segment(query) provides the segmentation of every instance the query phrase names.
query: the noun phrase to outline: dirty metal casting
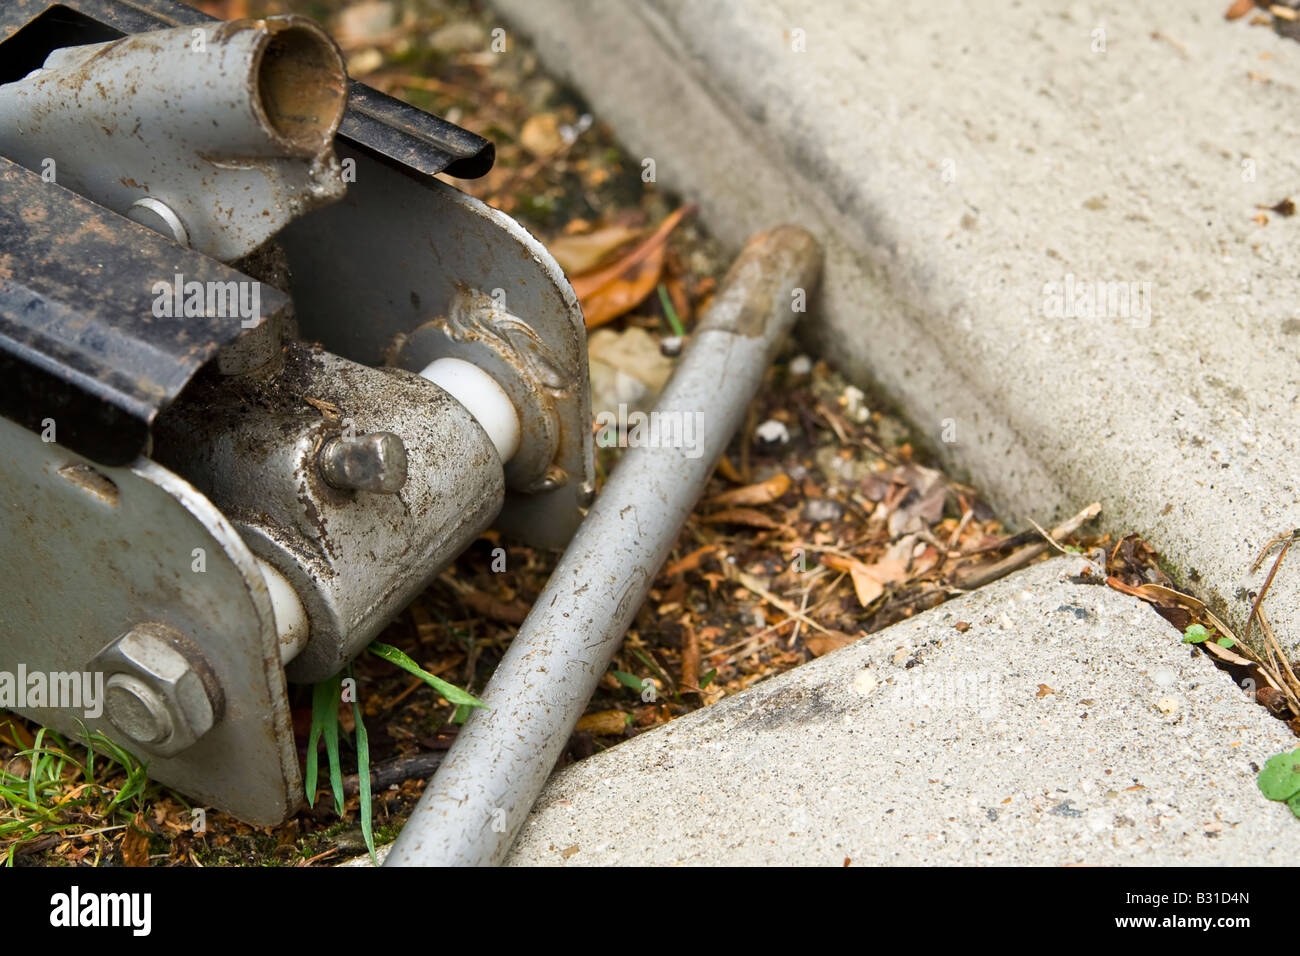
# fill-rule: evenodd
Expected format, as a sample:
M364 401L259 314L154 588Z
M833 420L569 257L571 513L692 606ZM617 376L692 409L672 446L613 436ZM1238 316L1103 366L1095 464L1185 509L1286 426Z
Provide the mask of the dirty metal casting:
M235 524L252 550L284 576L301 596L311 625L308 643L287 667L291 679L310 683L332 675L347 663L498 515L504 496L503 466L489 438L466 409L431 382L401 369L368 367L295 340L285 344L283 367L272 377L204 375L154 424L155 459L193 482ZM396 493L339 487L329 481L331 448L375 449L376 445L402 448L405 479Z
M820 274L821 253L817 242L801 228L781 227L752 239L733 266L654 411L662 427L699 439L676 447L630 447L569 546L481 696L487 707L472 712L386 859L386 865L484 865L502 862L677 536L747 408L778 346L795 322L797 293L811 294Z
M497 528L535 547L562 548L576 528L595 488L585 322L569 283L543 245L509 217L443 183L412 178L340 142L339 157L356 162L357 177L345 198L287 227L278 238L287 254L302 334L338 354L365 364L390 364L419 373L440 357L460 358L486 371L509 396L521 420L521 446L506 465L507 494ZM440 268L430 268L426 250L435 250Z
M0 448L0 566L15 570L0 576L0 672L82 673L103 687L83 699L21 698L13 709L71 736L99 731L149 761L149 774L199 802L264 826L293 814L303 797L286 681L315 682L336 674L487 527L537 545L563 547L591 497L594 472L585 329L573 291L543 246L510 218L432 177L439 172L478 177L492 166L493 147L480 137L345 78L336 47L314 23L295 17L221 23L171 0L10 0L0 5Z
M98 203L224 262L251 252L293 218L344 195L344 183L331 145L345 108L346 88L341 54L321 28L301 17L275 17L135 34L112 42L55 48L40 67L18 81L0 85L0 153Z

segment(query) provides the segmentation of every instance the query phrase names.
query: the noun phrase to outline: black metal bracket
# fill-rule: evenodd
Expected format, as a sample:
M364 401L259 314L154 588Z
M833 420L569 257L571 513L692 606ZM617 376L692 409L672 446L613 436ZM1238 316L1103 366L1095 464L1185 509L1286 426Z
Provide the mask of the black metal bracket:
M213 259L183 247L0 156L0 413L39 433L52 421L56 441L105 465L124 465L146 450L152 422L203 365L246 330L236 308L213 310L235 314L197 314L175 307L175 295L165 289L198 281L204 289L254 281ZM258 285L258 325L289 305L288 296L269 286Z

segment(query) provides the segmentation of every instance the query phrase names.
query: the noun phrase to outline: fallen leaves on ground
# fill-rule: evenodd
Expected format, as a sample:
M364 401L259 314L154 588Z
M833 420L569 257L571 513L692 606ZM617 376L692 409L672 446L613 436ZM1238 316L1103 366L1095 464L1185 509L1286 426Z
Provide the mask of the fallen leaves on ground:
M628 312L648 297L658 286L665 262L667 239L679 223L694 210L694 206L682 206L670 215L647 237L616 262L588 273L570 277L574 291L580 301L588 329L598 327Z
M590 272L603 265L613 253L642 235L642 230L626 225L614 224L588 232L558 236L546 245L567 275L575 276Z
M764 481L723 492L710 498L707 503L711 506L757 506L771 503L783 497L792 485L790 477L782 472Z
M123 865L127 867L149 867L149 839L147 826L144 821L143 813L138 813L131 824L127 827L122 838L121 849Z

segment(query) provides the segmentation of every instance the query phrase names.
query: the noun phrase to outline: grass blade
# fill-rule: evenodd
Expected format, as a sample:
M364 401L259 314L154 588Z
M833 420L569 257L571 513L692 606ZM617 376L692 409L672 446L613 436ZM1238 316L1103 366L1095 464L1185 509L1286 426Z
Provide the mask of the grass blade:
M339 745L338 707L341 699L341 689L342 677L341 673L325 682L329 688L330 710L323 723L323 734L329 766L329 776L337 813L342 816L344 812L344 800Z
M449 702L458 706L475 707L488 706L475 697L423 669L407 655L397 648L376 641L369 645L368 650L376 656L403 669L426 682L441 694Z
M661 282L658 286L658 295L665 316L675 337L683 338L687 334L672 302L666 286Z
M355 695L352 704L354 719L356 748L357 754L361 826L364 840L370 855L372 864L378 866L375 848L373 829L373 810L370 775L370 759L368 737L364 724L363 715L359 700ZM355 681L352 664L348 664L347 675Z
M319 682L313 687L311 728L309 734L304 775L304 785L309 806L314 807L318 786L318 743L331 712L337 720L337 703L330 688L331 680Z

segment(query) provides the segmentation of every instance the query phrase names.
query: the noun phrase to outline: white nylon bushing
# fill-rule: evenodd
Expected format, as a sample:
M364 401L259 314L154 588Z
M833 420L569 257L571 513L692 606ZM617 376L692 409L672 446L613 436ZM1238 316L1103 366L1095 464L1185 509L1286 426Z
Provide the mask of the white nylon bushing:
M490 375L472 363L456 358L445 357L433 361L420 372L421 376L437 385L458 401L480 424L496 448L503 464L509 461L519 449L521 437L521 427L518 413L506 392Z
M287 664L296 657L307 644L309 627L304 608L298 595L288 580L269 563L261 558L255 558L271 597L276 628L279 640L281 663Z

